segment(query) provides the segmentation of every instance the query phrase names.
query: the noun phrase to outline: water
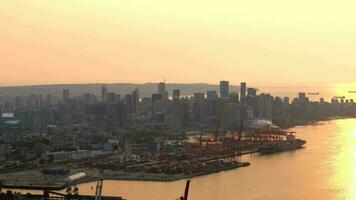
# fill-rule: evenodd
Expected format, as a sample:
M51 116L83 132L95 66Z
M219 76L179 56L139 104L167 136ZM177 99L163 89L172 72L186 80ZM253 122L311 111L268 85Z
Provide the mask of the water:
M298 96L298 92L306 92L308 97L311 101L319 101L321 97L322 98L326 99L325 100L330 102L331 99L336 96L343 96L347 99L352 99L356 100L356 93L351 93L348 91L355 91L356 89L356 84L354 83L346 83L344 84L335 84L320 86L315 85L305 86L287 86L283 87L283 86L266 87L262 86L258 87L260 91L258 92L263 93L263 92L267 93L271 93L274 96L278 96L282 97L286 96L290 98L290 100ZM307 94L309 93L319 93L317 94Z
M356 119L347 119L324 122L320 125L300 126L293 129L297 132L297 136L308 141L306 148L291 152L287 152L265 156L251 155L242 157L241 160L250 162L251 166L200 177L192 179L190 194L190 200L237 200L266 199L281 200L308 199L312 200L319 199L335 200L344 199L356 199ZM125 181L104 181L103 195L117 195L122 196L130 200L172 200L178 198L184 192L185 180L169 183ZM88 183L80 186L80 193L90 194L94 194L96 183Z

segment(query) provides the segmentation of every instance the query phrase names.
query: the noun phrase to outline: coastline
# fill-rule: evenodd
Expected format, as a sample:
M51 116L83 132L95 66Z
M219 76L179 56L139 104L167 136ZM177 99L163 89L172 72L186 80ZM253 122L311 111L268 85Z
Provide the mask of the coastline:
M317 124L321 123L334 120L347 119L352 119L356 118L356 117L352 117L348 116L349 117L341 116L337 116L333 117L328 117L324 119L321 119L313 121L296 122L292 123L288 125L279 125L281 128L286 129L290 129L294 128L298 126L302 126L315 125L319 125Z
M162 182L172 182L186 179L190 179L196 177L212 174L239 168L243 167L247 167L251 164L247 162L242 162L232 166L227 166L219 168L192 174L188 175L182 174L173 175L157 174L125 174L109 175L105 175L101 177L88 177L78 181L71 185L81 184L95 181L99 179L99 178L103 178L105 180L129 181Z
M180 180L193 178L195 177L202 176L238 168L247 166L251 163L245 164L239 162L237 166L227 166L211 170L188 175L180 174L175 175L153 174L121 174L109 173L102 176L89 176L82 179L74 182L69 185L81 184L95 181L102 177L105 180L129 181L142 181L165 182L172 182ZM317 124L329 121L336 120L349 119L353 119L356 117L331 117L313 122L306 122L298 124L295 124L289 128L293 128L299 126L317 125ZM38 185L25 185L18 184L14 185L9 185L15 187L15 186L24 187L41 187L41 186L45 187L47 186L51 187L51 185L40 184ZM250 153L254 152L241 152L239 155ZM62 185L57 182L57 186L62 187Z

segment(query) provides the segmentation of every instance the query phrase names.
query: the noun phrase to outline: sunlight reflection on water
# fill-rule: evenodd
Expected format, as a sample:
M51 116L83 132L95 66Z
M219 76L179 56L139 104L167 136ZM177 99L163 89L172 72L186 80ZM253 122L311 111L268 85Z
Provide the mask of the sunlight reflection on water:
M266 156L251 155L242 157L241 160L247 161L251 162L251 166L245 168L237 169L200 177L192 179L191 188L190 200L212 200L221 199L228 200L243 199L247 200L256 199L291 200L308 199L312 200L319 199L335 200L348 199L356 199L356 119L345 119L324 122L322 126L301 126L293 129L297 132L297 136L308 141L305 149ZM180 181L169 183L162 183L126 181L105 181L104 186L104 194L109 195L121 195L129 200L156 199L175 199L183 193L185 181ZM83 184L80 188L81 193L87 193L92 194L91 186L95 187L95 183Z

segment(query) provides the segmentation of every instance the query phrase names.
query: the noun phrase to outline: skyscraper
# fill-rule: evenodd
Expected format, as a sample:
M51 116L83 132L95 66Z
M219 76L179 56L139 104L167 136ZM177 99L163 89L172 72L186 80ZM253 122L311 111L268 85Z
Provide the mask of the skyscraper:
M63 89L63 101L65 101L69 100L69 96L70 94L69 89Z
M206 92L207 94L207 98L208 100L217 99L218 97L217 91L208 91Z
M176 101L180 99L180 90L178 89L174 89L173 92L173 100Z
M105 85L103 85L101 90L102 100L102 101L106 101L107 99L108 90L107 89Z
M254 88L247 88L247 95L249 96L253 96L254 98L257 94L257 90Z
M112 92L108 93L105 95L105 101L111 103L115 102L116 100L115 101L116 94Z
M240 87L240 97L242 101L246 96L246 82L241 82Z
M166 91L165 86L165 82L160 82L158 85L158 92L161 96L163 100L164 100L168 99L168 93Z
M132 95L128 94L125 96L125 102L127 109L128 113L132 113L133 111L133 106L132 101L133 103L132 99L133 101Z
M298 100L301 101L305 101L306 99L306 93L304 92L299 92L298 95Z
M239 101L239 94L236 92L232 92L229 94L231 102L238 103Z
M139 90L136 88L132 93L132 111L133 113L137 113L138 109L139 99Z
M156 94L152 94L151 99L151 111L153 112L154 103L157 101L162 100L162 95L157 93Z
M197 92L198 93L194 93L194 101L196 102L200 102L204 101L205 97L205 93Z
M229 97L229 81L220 81L220 96L221 98L225 98Z

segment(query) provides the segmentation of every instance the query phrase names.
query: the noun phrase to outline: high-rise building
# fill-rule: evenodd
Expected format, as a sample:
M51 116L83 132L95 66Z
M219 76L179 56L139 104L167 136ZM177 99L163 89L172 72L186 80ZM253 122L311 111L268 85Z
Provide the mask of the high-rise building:
M290 101L289 97L284 97L283 100L284 105L285 104L289 104L290 102Z
M218 97L217 91L208 91L206 92L207 94L207 98L208 100L217 99Z
M157 93L153 94L152 93L151 100L151 109L152 113L154 109L154 103L157 101L162 100L162 95Z
M235 103L239 102L239 94L236 92L232 92L228 95L230 96L230 100Z
M132 111L133 113L137 113L138 109L139 99L139 90L136 88L132 93Z
M70 94L70 93L69 89L63 89L63 101L65 101L69 100Z
M157 100L162 100L162 98L161 94L155 93L154 95L153 93L151 97L152 101L152 102L159 101Z
M253 88L247 88L247 95L250 96L255 97L257 94L257 89Z
M306 93L304 92L299 92L298 95L298 100L301 101L305 101L306 99Z
M49 92L49 94L47 94L47 99L46 97L47 105L51 105L52 103L52 96Z
M116 98L115 100L116 96L116 94L112 92L108 93L107 92L105 99L106 102L112 103L116 102Z
M245 98L246 96L246 82L241 82L240 87L240 96L241 100Z
M173 100L176 101L180 99L180 90L178 89L174 89L173 92Z
M120 103L121 101L121 95L119 94L115 94L115 101L116 103Z
M198 93L194 93L194 101L196 102L200 102L204 101L205 97L205 94L201 92L196 92Z
M101 89L101 91L102 101L106 101L107 99L108 90L107 89L105 85L103 85Z
M133 101L132 95L128 94L125 96L125 103L127 108L127 112L129 113L133 113L133 106L132 101L133 103L132 99Z
M261 119L273 120L272 119L273 101L273 97L269 94L262 94L258 96L257 97L257 113L258 113L257 117Z
M169 97L167 96L166 98L166 84L165 82L162 82L158 83L158 95L159 93L162 97L162 99L165 99Z
M221 98L225 98L229 97L229 81L220 81L220 96Z

